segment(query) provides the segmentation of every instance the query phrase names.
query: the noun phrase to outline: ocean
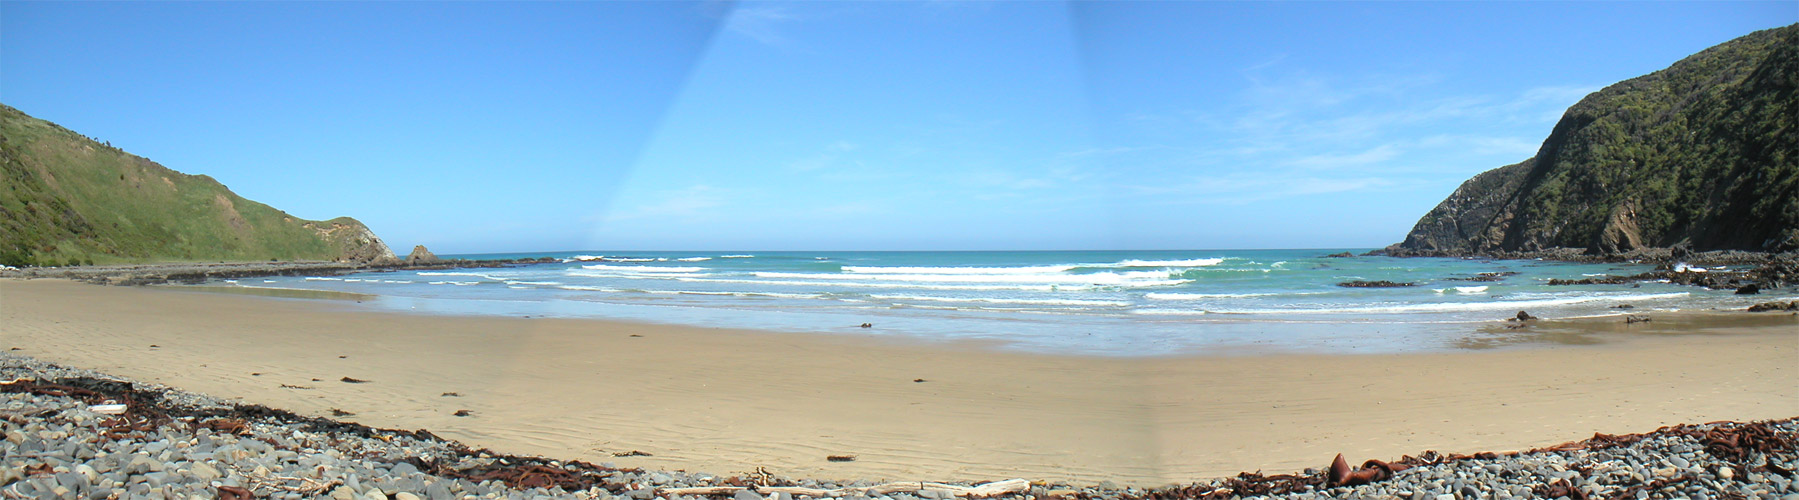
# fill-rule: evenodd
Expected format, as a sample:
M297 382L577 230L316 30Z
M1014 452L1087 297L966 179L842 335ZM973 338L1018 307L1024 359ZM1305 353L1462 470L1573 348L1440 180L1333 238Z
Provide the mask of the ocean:
M1435 351L1506 345L1512 337L1503 320L1522 310L1547 319L1717 308L1741 309L1755 302L1779 299L1665 283L1547 286L1547 279L1636 274L1654 269L1649 265L1434 258L1326 257L1334 253L1367 249L1290 250L881 252L571 252L445 256L460 258L556 257L560 262L507 268L380 272L334 276L253 278L226 282L232 286L355 292L376 297L348 307L430 314L459 314L608 319L713 327L902 337L928 342L978 341L1003 349L1056 354L1115 356L1155 356L1199 353ZM1347 288L1337 282L1378 280L1419 283L1404 288ZM1469 281L1483 273L1498 273L1496 281Z

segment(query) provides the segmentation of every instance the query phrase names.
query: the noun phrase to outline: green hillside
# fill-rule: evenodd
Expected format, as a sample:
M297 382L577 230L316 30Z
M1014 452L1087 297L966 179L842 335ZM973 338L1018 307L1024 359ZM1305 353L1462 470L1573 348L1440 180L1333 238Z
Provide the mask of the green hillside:
M1699 52L1655 73L1621 82L1589 95L1569 109L1532 159L1481 174L1468 182L1421 219L1404 242L1387 249L1390 254L1473 254L1579 248L1598 255L1685 244L1697 250L1785 251L1799 249L1799 94L1799 24L1757 32Z
M364 224L346 217L323 221L303 220L258 202L242 198L208 176L183 174L0 104L0 169L4 169L4 182L0 184L0 263L17 266L192 261L334 260L361 261L393 258L391 251Z

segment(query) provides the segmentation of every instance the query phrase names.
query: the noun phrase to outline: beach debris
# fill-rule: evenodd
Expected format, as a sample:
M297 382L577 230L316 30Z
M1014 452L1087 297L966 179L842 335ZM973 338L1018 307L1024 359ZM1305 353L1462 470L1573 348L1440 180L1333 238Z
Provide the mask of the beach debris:
M1651 322L1651 318L1646 316L1633 316L1627 315L1625 323L1630 324Z
M198 427L231 434L247 434L250 429L246 421L242 419L220 418L213 418L199 423Z
M1517 321L1519 322L1535 320L1540 318L1531 315L1526 311L1520 310L1514 317L1506 319L1509 321Z
M218 500L250 500L255 498L254 494L250 491L241 487L227 486L217 486L217 496Z
M280 384L281 388L293 389L306 390L310 390L314 389L313 387L301 386L297 385L285 384Z
M1747 309L1748 312L1781 311L1792 311L1799 310L1799 301L1785 302L1777 302L1768 302L1756 304Z
M24 350L20 347L13 347L9 349L12 351L17 351Z
M149 348L160 348L161 346L156 344L153 344L149 345Z
M862 323L859 328L872 328L874 324L870 323Z
M654 456L649 453L644 452L636 450L632 450L627 452L618 452L612 453L612 456L617 457Z
M983 498L1027 492L1030 488L1030 482L1024 479L1009 479L970 486L961 486L929 482L893 482L864 487L850 487L830 489L796 486L755 486L753 491L764 496L785 493L794 497L807 496L815 498L837 498L857 496L883 496L898 493L916 493L929 491L940 497L944 495L969 498ZM722 495L752 490L749 486L711 486L686 488L664 488L656 490L658 494L671 498L678 495Z
M315 382L319 382L322 381L321 379L317 378L312 378L311 381Z
M632 334L628 337L639 338L643 337L643 335L637 334Z
M462 417L468 417L473 415L472 411L464 409L463 410L459 410L453 413L453 416Z
M912 382L917 383L923 383L928 381L925 379L920 378L916 378L912 380Z
M331 408L330 411L333 416L339 417L354 416L355 413L347 411L337 408Z
M443 392L440 397L461 397L461 394L454 392Z
M1613 307L1613 308L1618 309L1634 309L1634 306L1629 304L1620 304Z
M341 378L341 381L347 383L359 384L371 382L367 380L357 379L350 377L346 376Z
M263 374L259 372L253 372L249 375L256 376L260 376Z
M1418 286L1418 283L1410 282L1396 282L1384 280L1376 281L1350 281L1337 283L1337 286L1355 288L1385 288L1408 287Z
M1574 500L1587 500L1588 497L1584 491L1575 487L1565 479L1560 479L1553 483L1539 486L1531 492L1543 498L1561 498L1565 497ZM1635 498L1633 495L1628 498Z
M1402 464L1391 464L1378 460L1371 459L1365 462L1360 469L1351 469L1342 455L1338 454L1330 466L1326 480L1326 486L1351 486L1387 480L1393 477L1396 472L1406 470L1409 466Z
M123 415L127 410L127 405L123 404L100 404L89 406L89 410L99 414L112 415Z
M857 457L854 455L830 455L826 457L827 461L834 462L848 462L855 461Z
M347 355L341 355L337 357L340 359L347 359Z

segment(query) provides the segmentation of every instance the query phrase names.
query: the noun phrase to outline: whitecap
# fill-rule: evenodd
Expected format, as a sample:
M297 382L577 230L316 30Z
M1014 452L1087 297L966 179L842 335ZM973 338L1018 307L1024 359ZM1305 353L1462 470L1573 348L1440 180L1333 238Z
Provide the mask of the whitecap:
M655 266L645 266L639 265L625 266L598 264L596 265L583 265L582 268L592 270L634 273L693 273L707 270L707 268L702 267Z

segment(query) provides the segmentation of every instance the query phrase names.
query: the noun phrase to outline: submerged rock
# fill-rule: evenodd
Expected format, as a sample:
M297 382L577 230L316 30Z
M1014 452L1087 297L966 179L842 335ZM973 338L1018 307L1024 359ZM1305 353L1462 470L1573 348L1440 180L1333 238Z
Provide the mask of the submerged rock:
M1418 284L1410 282L1395 282L1383 280L1377 281L1351 281L1338 283L1337 286L1343 287L1360 288L1385 288L1418 286Z

